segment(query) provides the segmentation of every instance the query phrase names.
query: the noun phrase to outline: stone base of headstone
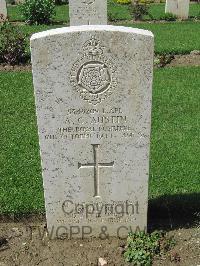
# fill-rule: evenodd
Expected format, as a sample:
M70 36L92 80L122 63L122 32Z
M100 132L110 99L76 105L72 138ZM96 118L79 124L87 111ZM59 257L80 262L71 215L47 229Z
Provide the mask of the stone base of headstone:
M178 18L183 19L188 19L189 13L189 6L190 0L166 0L165 11L165 13L171 13L177 16Z

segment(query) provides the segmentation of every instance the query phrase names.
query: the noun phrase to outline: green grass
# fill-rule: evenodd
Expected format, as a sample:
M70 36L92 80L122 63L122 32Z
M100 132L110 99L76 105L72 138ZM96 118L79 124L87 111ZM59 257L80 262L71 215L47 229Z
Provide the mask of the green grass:
M54 21L69 22L69 6L67 5L63 5L59 6L56 6L56 15L54 19Z
M125 24L121 23L121 25L132 27L145 29L149 30L153 32L155 36L155 52L158 54L168 53L179 54L185 54L189 53L193 50L200 50L200 22L184 22L180 23L157 23L153 24L148 23L132 24ZM28 34L28 39L33 33L59 27L63 27L63 25L44 26L46 25L34 26L22 25L18 27L20 27L22 31Z
M110 21L121 20L131 20L132 18L131 14L130 13L129 6L127 5L123 5L117 4L114 0L110 0L109 2L108 0L108 18Z
M9 21L23 21L23 18L20 12L20 10L19 6L15 5L16 6L10 5L12 6L8 6L8 15Z
M1 121L1 152L0 159L1 163L0 174L0 212L22 212L35 211L43 209L43 194L40 165L38 139L37 134L35 112L34 102L31 73L7 72L9 73L0 72L0 81L1 79L0 91L1 119L3 119L3 124Z
M132 24L126 24L127 26L145 29L153 32L155 37L155 52L159 54L167 53L180 54L186 54L193 50L200 50L200 22L179 22L174 23L157 23L153 24L148 23Z
M112 0L108 1L108 16L110 20L130 20L132 19L128 5L122 5L114 3L114 2L115 1ZM63 22L69 22L69 9L68 5L63 5L61 6L56 6L56 15L54 19L54 21ZM154 19L158 20L162 19L165 13L165 4L151 4L150 9L150 13L153 17ZM8 9L8 14L10 21L23 21L23 18L20 13L20 9L19 6L9 6ZM189 15L190 17L194 17L200 14L200 5L196 4L190 4L190 10ZM146 19L150 19L148 16L144 18Z
M174 68L160 69L155 71L154 79L153 102L152 129L151 152L151 168L150 191L151 197L157 197L166 194L176 194L200 192L200 184L199 180L200 174L200 118L199 114L200 110L200 93L199 89L200 79L200 67L186 67L184 68Z
M187 194L192 193L200 193L199 171L200 145L200 119L199 115L200 109L199 105L200 99L199 87L200 81L200 67L187 67L183 68L172 68L155 70L154 79L152 125L151 154L150 189L150 199L165 195L174 195L183 193ZM0 126L1 128L1 148L0 189L0 212L9 213L39 212L44 210L44 205L38 141L31 73L21 72L0 72L0 90L1 94L0 98L2 122Z

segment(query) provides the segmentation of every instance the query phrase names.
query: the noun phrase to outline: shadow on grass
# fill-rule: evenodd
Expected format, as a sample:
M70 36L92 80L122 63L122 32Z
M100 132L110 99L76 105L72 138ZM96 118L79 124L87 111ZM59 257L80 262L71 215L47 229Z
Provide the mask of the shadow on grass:
M153 199L149 201L148 220L148 230L151 231L158 229L169 231L169 230L181 228L189 228L193 227L200 226L200 193L195 193L191 194L187 194L167 195L159 197L160 198Z

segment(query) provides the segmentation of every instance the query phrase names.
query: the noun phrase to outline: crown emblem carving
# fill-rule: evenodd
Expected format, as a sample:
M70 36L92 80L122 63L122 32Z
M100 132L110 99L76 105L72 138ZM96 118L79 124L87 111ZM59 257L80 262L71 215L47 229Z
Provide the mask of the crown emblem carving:
M83 51L88 54L94 56L100 55L103 54L103 48L105 47L100 46L100 42L101 41L97 40L93 35L92 38L86 42L83 46Z
M117 81L116 68L114 65L112 60L104 55L104 46L102 46L100 41L93 35L89 40L84 43L82 47L83 51L81 58L76 61L72 67L70 77L71 84L75 87L81 98L91 104L96 105L100 103L111 95L117 85Z

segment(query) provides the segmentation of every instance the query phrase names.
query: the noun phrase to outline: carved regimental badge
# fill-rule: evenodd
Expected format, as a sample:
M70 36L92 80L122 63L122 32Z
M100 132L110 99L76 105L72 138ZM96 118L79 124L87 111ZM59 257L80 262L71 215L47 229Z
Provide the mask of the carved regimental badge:
M116 68L113 63L112 60L104 56L103 49L105 48L100 45L100 41L93 37L85 43L82 48L83 52L82 56L73 64L70 75L70 79L71 83L76 89L80 93L80 97L91 104L95 105L102 102L105 99L112 94L115 89L117 85L117 79Z

